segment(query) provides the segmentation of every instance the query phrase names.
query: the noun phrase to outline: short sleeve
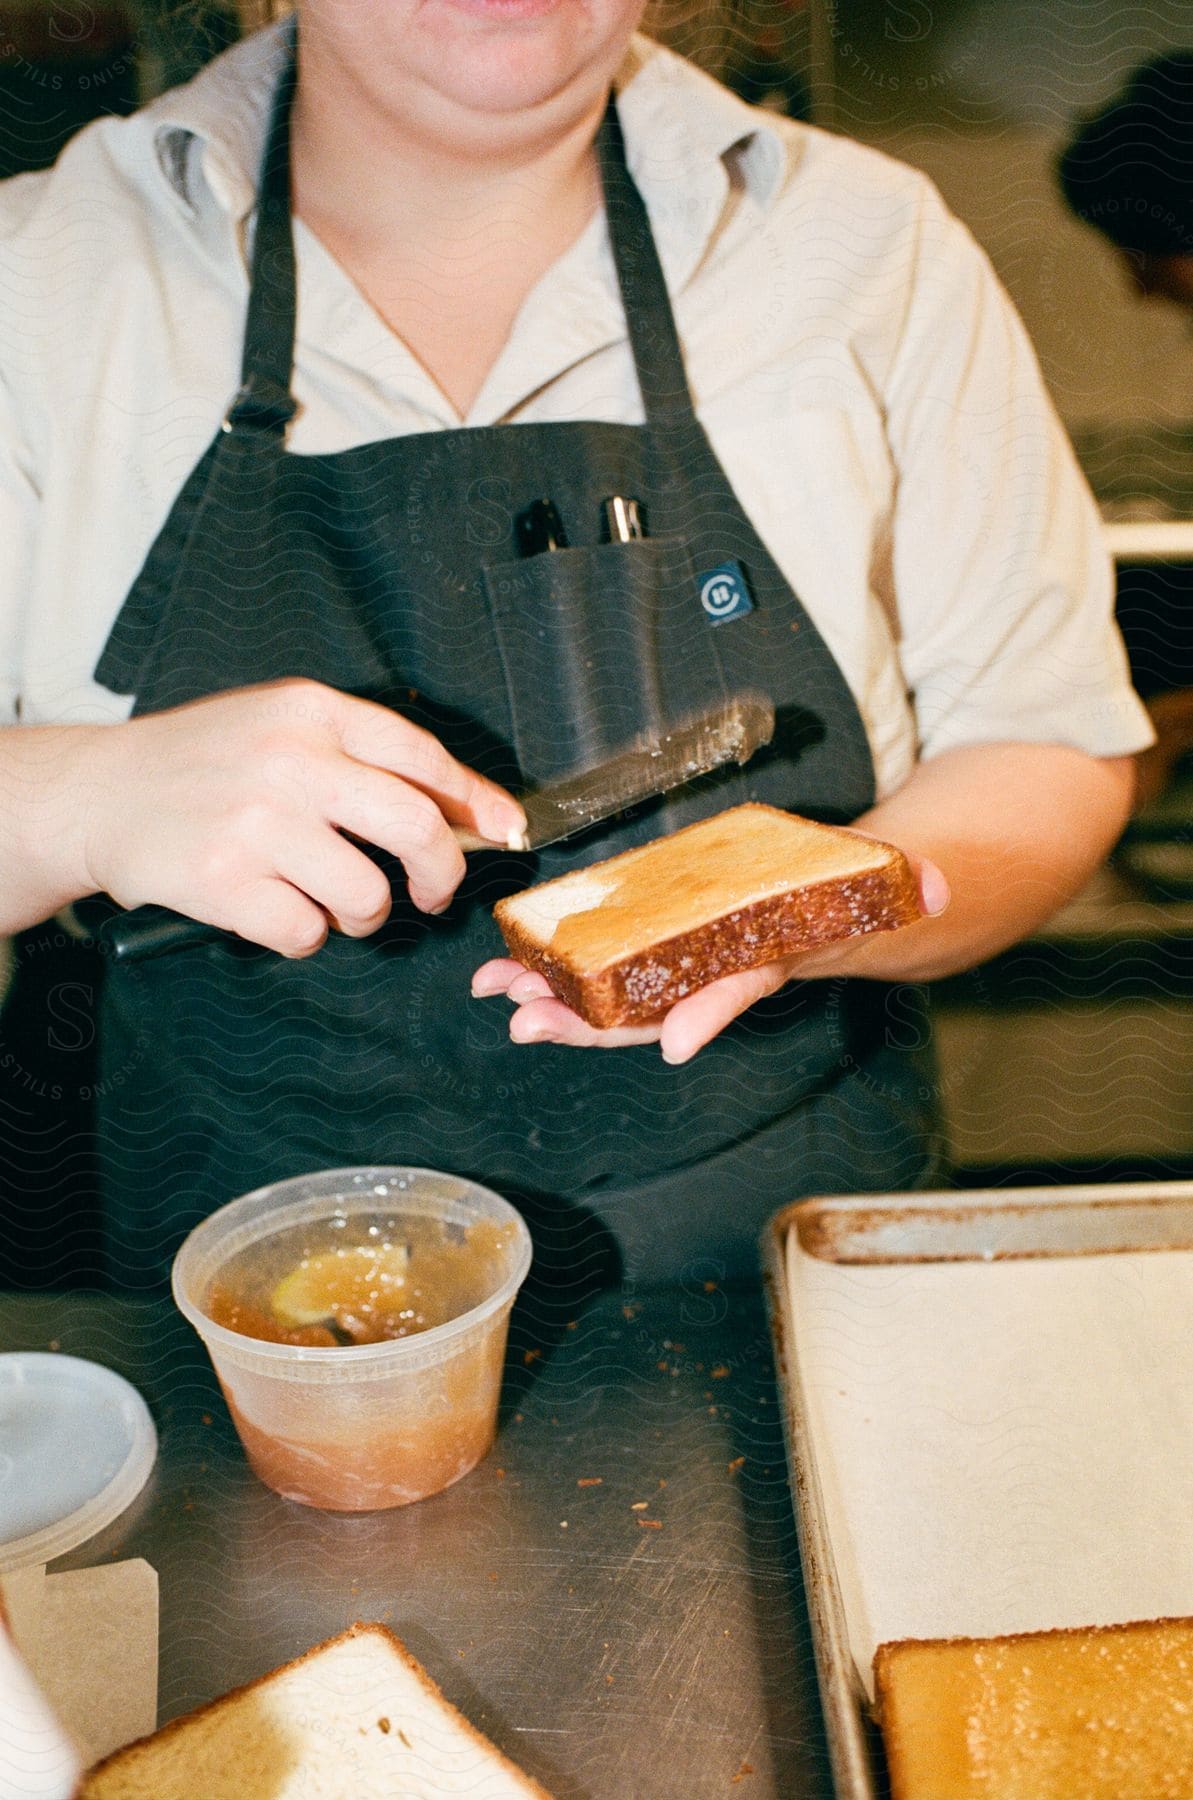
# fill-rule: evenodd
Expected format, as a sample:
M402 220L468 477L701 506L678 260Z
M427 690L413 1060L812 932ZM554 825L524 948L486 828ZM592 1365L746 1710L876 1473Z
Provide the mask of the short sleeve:
M914 705L922 757L974 742L1016 740L1064 743L1102 757L1135 752L1152 741L1150 722L1131 686L1125 653L1113 616L1113 572L1093 501L1045 388L1027 333L980 247L929 187L921 214L912 293L887 386L887 432L898 474L892 552L902 668Z
M38 492L12 392L0 373L0 580L0 727L18 722L21 657L25 610L33 590L33 558L38 507Z

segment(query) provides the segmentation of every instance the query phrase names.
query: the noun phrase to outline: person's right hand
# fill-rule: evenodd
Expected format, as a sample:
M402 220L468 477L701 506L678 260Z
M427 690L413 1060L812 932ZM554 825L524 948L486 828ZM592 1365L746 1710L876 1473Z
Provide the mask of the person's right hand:
M295 958L318 950L331 926L358 938L376 930L391 910L387 876L345 834L391 853L404 867L413 904L430 913L444 910L464 873L464 857L449 827L461 824L498 845L526 825L522 809L505 791L463 766L429 733L380 705L341 694L313 681L293 679L234 691L89 732L88 778L74 797L83 817L81 854L92 889L106 892L123 905L161 904Z

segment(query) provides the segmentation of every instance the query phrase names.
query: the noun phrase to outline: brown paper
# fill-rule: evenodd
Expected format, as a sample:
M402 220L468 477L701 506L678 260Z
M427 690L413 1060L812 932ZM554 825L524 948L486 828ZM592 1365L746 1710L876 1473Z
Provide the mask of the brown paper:
M17 1571L0 1578L0 1591L15 1641L42 1694L79 1751L84 1767L156 1727L158 1643L158 1588L156 1571L141 1558L47 1575L42 1569Z
M0 1800L71 1800L82 1765L76 1748L52 1711L18 1649L12 1630L17 1621L27 1639L39 1632L45 1571L39 1567L4 1577L0 1584L0 1599L8 1629L0 1623Z
M41 1620L45 1580L45 1566L36 1565L0 1575L0 1605L11 1636L27 1662L31 1663L36 1653Z
M985 1264L845 1266L806 1256L792 1233L787 1246L796 1349L854 1661L871 1696L873 1652L880 1642L908 1637L979 1636L1193 1613L1193 1252L1100 1255Z

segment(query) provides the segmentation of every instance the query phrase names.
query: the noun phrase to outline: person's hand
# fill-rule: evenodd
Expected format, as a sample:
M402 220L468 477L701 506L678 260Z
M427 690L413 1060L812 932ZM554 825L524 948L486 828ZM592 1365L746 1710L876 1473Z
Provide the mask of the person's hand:
M387 850L402 863L414 905L431 914L447 907L466 866L449 826L462 824L496 845L526 824L520 806L507 793L457 762L432 735L387 709L306 680L287 680L231 692L87 733L87 758L76 768L74 798L82 824L81 856L92 887L129 906L156 902L293 957L315 952L332 926L350 936L364 937L384 922L392 902L388 878L349 838Z
M614 1048L658 1042L665 1062L685 1063L744 1011L791 980L864 972L867 946L875 941L875 936L861 936L795 954L742 973L724 977L681 1000L658 1019L637 1027L594 1029L553 995L544 976L509 958L491 960L477 969L471 985L474 998L504 995L516 1005L509 1024L510 1038L520 1044L547 1042L578 1047ZM908 856L918 883L921 912L931 918L942 912L950 901L947 881L935 862Z

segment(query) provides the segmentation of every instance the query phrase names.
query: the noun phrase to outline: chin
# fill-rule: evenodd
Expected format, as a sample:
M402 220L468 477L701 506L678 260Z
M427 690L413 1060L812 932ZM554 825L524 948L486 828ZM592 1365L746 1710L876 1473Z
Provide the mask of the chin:
M309 43L324 39L337 61L355 67L373 91L387 90L391 104L401 104L408 118L419 115L431 130L454 132L482 144L494 125L536 111L545 122L594 103L614 74L642 11L641 0L364 0L299 0L303 32L310 24Z
M482 114L507 115L545 104L568 89L600 85L608 62L614 67L621 54L602 56L584 27L583 10L574 0L436 0L444 31L439 36L443 56L426 70L431 83L445 99Z

